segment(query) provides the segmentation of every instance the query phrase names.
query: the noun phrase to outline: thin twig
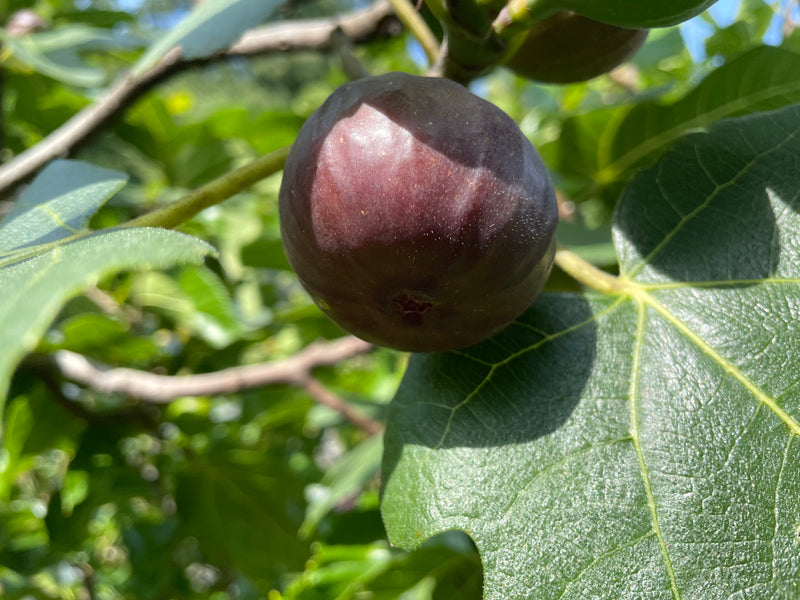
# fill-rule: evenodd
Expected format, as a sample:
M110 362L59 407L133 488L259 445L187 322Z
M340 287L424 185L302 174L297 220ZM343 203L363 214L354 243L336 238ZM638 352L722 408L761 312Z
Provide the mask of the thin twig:
M304 390L318 403L328 407L340 414L346 419L370 435L375 435L383 431L383 426L378 422L366 416L354 408L348 403L340 397L332 392L318 380L309 376L303 385Z
M346 36L339 28L331 34L331 44L334 51L339 57L343 70L349 81L355 81L369 76L369 72L357 56L354 50L354 45L351 39Z
M324 49L329 46L332 33L339 27L352 41L361 42L381 33L398 34L398 28L385 28L382 23L393 14L389 2L380 0L369 8L336 18L303 20L269 25L250 31L229 49L201 61L184 61L179 48L173 49L148 71L136 76L129 74L112 85L98 101L86 107L36 145L22 152L0 168L0 193L7 191L36 172L52 159L69 154L74 148L118 114L134 100L166 76L189 65L236 56L246 56L295 49Z
M407 0L390 0L396 14L405 26L418 41L426 55L429 65L433 65L437 60L439 53L439 46L437 40L425 21L414 6Z
M88 387L98 392L109 394L120 394L150 403L163 404L183 396L207 396L232 393L269 385L288 384L303 388L317 401L337 411L345 418L368 433L372 434L382 430L382 425L364 415L327 389L311 375L314 368L335 365L343 360L372 350L372 345L355 337L349 336L330 342L311 344L302 351L291 357L266 363L234 367L214 372L181 376L158 375L150 372L126 368L106 368L95 365L82 355L62 349L54 354L54 362L64 378Z
M132 306L124 305L117 302L111 294L94 285L86 288L83 292L87 299L97 306L103 313L115 317L124 323L139 323L142 319L142 315L140 310Z
M791 36L797 24L792 17L793 12L798 4L798 0L789 0L784 11L784 20L782 28L782 33L784 40L790 36Z

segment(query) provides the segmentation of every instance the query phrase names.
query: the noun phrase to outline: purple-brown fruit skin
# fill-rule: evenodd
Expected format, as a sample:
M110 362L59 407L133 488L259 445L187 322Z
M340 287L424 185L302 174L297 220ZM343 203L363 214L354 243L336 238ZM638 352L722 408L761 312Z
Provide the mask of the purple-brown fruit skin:
M440 351L470 346L494 334L518 317L540 293L553 262L557 207L553 188L538 154L511 118L494 106L449 80L392 73L349 83L336 90L303 126L286 162L280 194L280 221L285 252L301 283L324 312L343 328L372 343L397 349L417 352Z
M633 56L646 40L649 30L625 28L598 22L571 12L563 12L536 23L527 34L522 44L505 64L519 75L539 82L563 84L585 81L608 72Z

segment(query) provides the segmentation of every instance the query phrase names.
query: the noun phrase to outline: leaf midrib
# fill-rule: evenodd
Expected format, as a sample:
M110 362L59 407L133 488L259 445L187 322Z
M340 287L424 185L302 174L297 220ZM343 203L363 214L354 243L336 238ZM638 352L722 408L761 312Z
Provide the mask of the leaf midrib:
M790 431L787 453L795 436L800 437L800 424L781 408L775 400L766 394L729 361L718 352L699 335L645 290L644 286L639 286L632 282L628 282L627 291L631 300L636 303L638 316L632 367L630 402L631 436L639 462L654 531L659 543L675 600L682 600L673 567L658 519L658 506L650 483L649 472L644 457L638 427L638 391L639 363L644 336L645 322L645 308L649 307L653 309L703 352L711 358L739 382L758 400L760 406L766 406L787 425Z
M638 388L640 369L640 363L645 327L645 307L643 301L637 301L637 325L631 369L630 388L630 414L631 436L634 448L636 453L654 532L657 538L664 562L672 593L675 600L681 600L681 595L677 583L672 563L658 518L657 505L650 481L649 471L646 464L641 443L638 421Z
M722 367L725 372L732 376L757 399L766 406L785 423L793 434L800 436L800 423L789 415L776 401L764 392L755 384L731 362L723 356L699 335L644 289L631 286L629 290L634 300L655 310L692 343Z

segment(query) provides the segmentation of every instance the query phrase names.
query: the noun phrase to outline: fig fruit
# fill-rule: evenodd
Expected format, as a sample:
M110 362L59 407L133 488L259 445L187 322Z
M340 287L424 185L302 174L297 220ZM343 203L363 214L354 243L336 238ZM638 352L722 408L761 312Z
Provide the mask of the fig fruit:
M392 73L345 84L334 92L304 124L287 159L279 196L280 223L285 252L301 283L324 312L345 329L366 340L392 348L417 352L448 350L471 345L495 333L519 316L536 299L549 273L553 258L557 208L553 188L539 155L508 114L449 80Z
M611 70L634 55L644 42L648 33L647 29L624 28L598 22L571 12L563 12L538 22L528 31L521 45L506 62L507 66L521 76L540 82L564 84L589 80Z

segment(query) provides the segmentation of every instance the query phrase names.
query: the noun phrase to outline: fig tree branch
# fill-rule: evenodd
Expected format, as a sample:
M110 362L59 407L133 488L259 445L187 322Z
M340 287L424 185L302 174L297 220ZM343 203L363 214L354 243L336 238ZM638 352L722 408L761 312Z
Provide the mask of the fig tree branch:
M307 391L314 400L336 411L343 417L369 434L374 434L383 430L382 425L359 411L328 389L311 374L314 369L323 366L332 366L348 358L365 353L372 349L372 345L355 337L350 336L329 342L311 344L302 351L291 357L270 362L234 367L214 372L181 376L161 375L129 368L109 368L95 365L82 355L64 350L56 352L53 359L57 368L64 378L105 394L118 394L155 404L168 403L176 398L186 396L206 396L233 393L264 386L280 384L294 385Z
M174 202L129 221L124 225L132 227L154 227L173 228L187 221L204 209L221 202L248 188L258 181L283 169L290 147L285 147L263 156L244 166L224 174Z
M392 9L387 0L380 0L366 9L335 18L302 20L268 25L250 31L228 49L202 61L184 61L179 48L173 49L149 70L139 75L128 74L111 86L100 99L82 110L36 145L24 151L0 167L0 193L6 192L36 172L52 159L69 154L76 146L119 114L133 101L164 78L193 64L237 56L249 56L295 49L323 50L329 47L333 33L339 29L353 42L362 42L382 33L396 35L400 30L399 24L387 26L387 19L392 19Z

